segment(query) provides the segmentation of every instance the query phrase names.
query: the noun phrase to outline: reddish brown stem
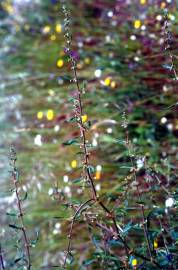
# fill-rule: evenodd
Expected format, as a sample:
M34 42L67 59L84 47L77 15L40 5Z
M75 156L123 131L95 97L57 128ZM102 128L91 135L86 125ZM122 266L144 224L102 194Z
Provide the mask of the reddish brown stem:
M67 47L66 51L69 57L71 64L71 68L73 71L73 80L76 84L77 90L77 102L76 115L78 119L79 117L78 124L80 129L81 135L83 152L84 152L83 156L84 162L83 160L84 166L85 176L88 181L89 181L91 186L92 200L99 204L99 205L103 210L106 214L107 216L111 218L116 233L118 238L123 244L127 258L126 265L127 263L127 269L129 269L128 261L130 253L131 254L136 254L135 252L131 251L128 245L125 240L120 234L119 228L118 228L115 215L110 211L100 199L99 195L97 194L95 186L94 181L90 172L90 168L89 155L86 142L86 129L83 124L82 121L83 107L81 97L81 92L78 80L76 64L77 63L75 59L72 55L71 49L70 48L72 41L71 34L69 34L69 16L68 11L67 11L65 6L63 6L63 11L65 16L66 28L65 26L66 30L65 36L67 36L68 37L67 42L67 46L70 44L69 47ZM69 238L71 238L73 227L74 220L73 219L71 226L70 232L69 234ZM150 259L145 257L146 261L152 261L155 265L159 265L157 263ZM68 246L68 253L70 253L70 243ZM137 254L138 257L143 258L144 256ZM66 264L66 259L65 262Z
M95 185L89 169L89 155L86 142L86 130L82 122L82 112L83 110L81 98L81 92L80 87L78 82L78 78L76 68L76 63L74 59L70 56L71 61L74 72L74 80L76 83L77 88L77 92L79 107L79 113L80 111L79 118L79 125L81 133L82 141L82 145L84 153L84 168L86 173L86 177L89 181L91 185L91 189L93 198L100 206L104 211L111 219L113 222L114 227L118 237L124 245L127 257L128 259L129 255L129 254L127 246L126 247L125 242L120 235L119 229L117 225L117 223L115 217L112 212L108 209L100 199L96 191Z
M86 138L86 129L83 124L82 121L83 108L82 103L81 96L81 92L78 80L76 65L76 61L72 55L70 48L68 48L68 55L71 63L71 67L73 71L73 80L76 84L77 90L77 102L78 102L76 110L76 114L79 118L78 123L80 129L82 144L83 152L83 156L84 162L83 160L85 175L86 179L90 182L92 195L92 199L99 204L99 205L104 211L111 219L113 223L116 233L118 237L122 242L125 248L125 249L127 257L127 260L129 255L127 247L124 241L120 235L119 229L114 215L113 214L104 204L100 199L96 191L95 185L92 176L90 172L90 168L89 155L87 147ZM67 11L64 11L66 21L70 20L69 19ZM71 44L71 39L69 43ZM73 225L72 223L72 227L73 229Z

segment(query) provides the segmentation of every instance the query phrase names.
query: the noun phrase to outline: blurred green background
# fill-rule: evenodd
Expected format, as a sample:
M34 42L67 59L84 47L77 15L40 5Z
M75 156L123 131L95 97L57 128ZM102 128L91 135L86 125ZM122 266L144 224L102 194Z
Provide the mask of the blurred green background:
M165 208L165 202L168 195L163 193L161 187L163 183L169 191L171 196L175 196L176 166L176 139L178 132L176 93L177 82L171 67L170 51L174 61L175 69L177 64L177 12L176 1L142 0L124 1L104 0L96 1L92 0L84 1L71 0L67 2L70 12L73 36L73 52L78 62L77 68L81 87L84 110L90 125L87 135L90 145L90 158L97 190L108 206L118 214L120 226L139 219L139 212L134 208L137 198L130 180L132 176L131 167L123 142L126 136L123 126L123 112L126 113L130 138L134 146L138 175L142 191L146 192L143 199L148 211L153 206L149 196L154 196L161 210ZM62 262L67 244L68 226L74 211L66 206L65 201L77 206L87 198L89 191L85 184L74 180L80 178L82 164L79 152L79 145L63 146L64 141L80 136L76 123L68 121L73 115L73 105L69 96L75 96L75 85L69 82L72 77L69 63L64 52L65 41L64 34L63 16L60 2L56 0L0 0L0 7L0 139L0 165L1 169L0 188L0 239L7 265L19 256L15 244L20 235L7 225L15 219L5 213L16 211L12 180L9 173L8 153L11 145L16 148L18 159L17 165L20 171L21 196L27 192L28 196L23 205L29 238L33 240L39 231L39 238L36 247L32 248L32 269L51 269L49 265L58 265ZM83 263L91 256L94 248L87 231L87 225L81 219L75 227L73 245L76 261L67 269L104 269L101 262L94 266ZM147 185L144 162L159 174L162 184L154 183L151 193ZM171 51L166 50L165 22L165 9L168 9L169 27L172 34L171 41ZM139 247L139 234L133 231L131 245ZM174 209L170 214L170 221L174 229ZM20 269L20 265L11 265L9 269Z

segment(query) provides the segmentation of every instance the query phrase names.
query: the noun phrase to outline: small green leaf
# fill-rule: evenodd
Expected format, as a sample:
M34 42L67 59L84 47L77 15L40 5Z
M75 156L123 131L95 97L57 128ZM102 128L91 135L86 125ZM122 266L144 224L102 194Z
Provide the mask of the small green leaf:
M114 247L123 246L123 245L119 240L115 240L113 239L109 241L108 240L108 244L112 247Z
M123 231L123 235L126 236L132 227L132 222L131 221L124 227Z
M76 155L84 155L86 153L79 151L81 152L77 152Z
M90 173L94 173L95 172L95 168L93 166L89 165L88 168L88 169Z
M117 143L121 145L125 145L125 141L123 140L117 140Z
M77 141L78 140L73 139L63 142L63 146L64 145L66 146L76 144L79 142Z
M20 201L25 201L27 199L28 195L28 194L29 193L25 192L24 198L20 199Z
M82 182L81 181L84 179L80 178L79 178L74 180L71 182L75 184Z
M120 166L120 168L127 169L132 169L134 167L130 166L127 166L123 165L125 166Z
M70 266L74 261L74 257L71 252L68 254L67 262Z
M16 213L12 213L6 212L6 215L14 217L19 215Z
M20 257L14 260L14 264L18 263L19 261L23 259L23 257Z
M70 123L71 122L78 122L78 118L77 117L73 117L71 118L66 120L66 122Z
M52 218L56 219L60 219L62 220L66 217L59 216L55 216Z
M15 229L20 230L18 229L22 229L22 227L17 226L13 224L9 224L9 227Z
M31 241L31 246L35 247L39 239L39 232L36 232L36 239Z
M136 201L137 204L141 205L145 205L145 202L141 201Z

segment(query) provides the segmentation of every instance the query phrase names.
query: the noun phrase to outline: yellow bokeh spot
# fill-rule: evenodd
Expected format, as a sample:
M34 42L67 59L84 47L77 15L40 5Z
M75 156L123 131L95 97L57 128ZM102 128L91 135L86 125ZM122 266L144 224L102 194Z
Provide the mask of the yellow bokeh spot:
M101 176L101 171L96 171L95 175L95 179L98 180L100 180Z
M47 26L44 26L42 31L43 31L44 34L48 34L50 32L51 28L49 25L45 25Z
M77 160L72 160L71 165L71 166L73 169L77 168Z
M84 63L87 64L87 65L91 63L90 57L89 59L88 57L84 59Z
M60 24L56 24L56 25L55 29L57 33L61 33L62 31L62 25Z
M136 259L133 259L132 262L132 266L137 266L137 264L138 264Z
M175 127L176 131L178 128L178 120L176 120Z
M20 26L19 25L15 25L15 29L17 33L18 32L20 31Z
M40 110L37 114L37 117L40 121L43 117L43 112L41 111Z
M87 122L88 118L87 114L85 114L81 116L82 120L82 124L83 123Z
M164 2L161 3L161 7L163 10L166 6L166 3Z
M56 35L51 35L50 38L53 42L54 41L56 40Z
M146 5L147 0L140 0L140 4L144 5L145 3Z
M139 29L141 26L141 21L139 20L135 20L134 24L134 28L137 29Z
M51 121L52 120L54 119L54 111L50 109L50 110L47 111L47 120Z
M116 87L116 83L117 82L113 81L111 83L111 88L115 88Z
M4 2L6 3L2 3L2 5L4 9L5 10L10 14L12 14L14 10L12 5L10 3Z
M54 96L55 94L55 93L51 88L48 92L48 93L50 96Z
M29 30L30 29L30 25L29 24L25 24L24 27L25 30Z
M63 68L64 63L63 59L59 59L57 62L57 67L61 68L62 66Z
M107 77L104 81L105 86L109 86L111 82L111 78L109 77Z
M155 239L153 244L155 249L158 248L158 241L156 240Z
M170 13L169 12L168 17L171 21L173 16L174 18L174 16Z
M78 63L77 66L78 69L82 69L83 66L82 63Z

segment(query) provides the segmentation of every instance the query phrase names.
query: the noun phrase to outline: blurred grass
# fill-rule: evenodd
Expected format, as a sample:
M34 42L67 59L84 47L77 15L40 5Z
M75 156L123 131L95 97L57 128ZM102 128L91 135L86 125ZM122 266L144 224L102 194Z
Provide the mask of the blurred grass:
M30 9L22 8L22 23L16 19L16 14L12 15L6 14L5 27L1 29L0 38L5 49L1 54L1 69L0 94L2 106L0 128L2 143L1 155L3 171L1 175L1 198L8 192L11 185L8 173L8 162L7 158L9 145L14 143L18 154L18 165L21 172L20 183L28 189L28 200L24 203L25 213L25 219L31 240L35 238L35 231L39 230L40 234L36 249L32 249L33 263L33 269L40 269L41 264L58 264L67 245L68 224L73 211L63 207L61 201L55 201L48 195L49 189L56 187L63 190L64 186L69 186L72 191L72 198L66 198L78 202L84 201L89 192L87 188L79 195L76 191L80 188L71 181L80 177L80 170L71 170L70 164L79 150L77 146L65 147L61 144L70 138L80 136L74 123L68 124L64 121L72 116L72 104L68 101L69 95L74 94L74 86L70 84L67 76L71 76L70 68L63 53L64 40L63 33L59 34L56 41L52 42L49 35L43 35L40 30L48 23L53 29L56 21L62 22L62 14L47 0L36 6L32 1ZM152 59L151 55L162 53L159 42L161 27L160 23L155 27L145 20L148 25L146 32L143 36L131 27L134 18L140 17L140 12L144 12L150 19L161 10L158 5L146 6L146 11L138 10L138 2L134 1L131 6L124 6L124 13L112 20L119 20L118 27L112 25L106 15L106 10L113 7L116 1L102 1L101 9L102 17L95 16L95 1L87 1L88 10L84 2L80 3L81 7L81 13L75 7L75 1L71 1L74 38L74 49L78 51L82 68L79 72L80 81L87 80L87 91L83 97L84 109L91 121L91 128L88 133L88 139L92 139L95 133L99 133L98 148L91 148L91 162L93 166L102 164L102 179L95 183L101 185L101 195L112 210L124 212L120 223L127 221L132 215L136 221L139 214L132 208L126 212L123 197L126 185L125 177L130 173L129 169L120 168L129 164L125 148L116 141L124 141L124 132L121 126L123 110L128 110L129 130L138 154L142 156L148 155L148 165L174 180L176 141L175 137L176 113L174 109L165 109L175 104L176 84L162 68L156 57ZM93 249L92 245L88 243L87 228L86 223L81 221L76 227L73 244L77 251L75 264L67 269L78 269L77 261L81 262L81 258L86 259ZM13 208L12 204L6 204L1 208L2 220L2 227L5 231L2 241L5 245L5 239L11 242L11 230L7 228L9 221L5 214L6 210ZM95 68L102 68L102 80L109 76L116 81L116 89L103 86L94 75ZM48 109L54 110L55 118L51 122L46 120L46 116L41 120L36 119L38 111L43 111L45 116ZM60 216L61 230L57 235L53 234L57 221L54 216ZM166 125L160 124L160 119L165 116L172 125L174 130L169 130ZM34 145L34 139L39 133L42 137L42 147ZM148 38L149 33L155 34L151 45L143 42L142 38ZM56 62L58 58L63 58L65 63L63 69L57 69ZM128 196L128 205L134 205L135 201L131 190ZM113 125L102 123L105 119L111 119L117 122ZM77 44L82 39L84 43L84 48L77 48ZM69 183L64 183L62 177L69 174ZM113 197L119 198L120 208L115 205ZM107 134L107 127L112 127L113 134ZM113 38L109 43L105 41L108 34ZM135 42L129 39L134 33L137 38ZM86 56L91 60L89 65L84 63ZM136 55L141 58L138 63L133 59ZM54 129L57 124L61 127L57 133ZM169 7L176 16L175 6ZM161 154L165 152L168 159L164 160ZM23 29L26 24L31 25L29 30ZM63 84L58 84L59 77L63 80ZM162 55L161 64L167 60ZM102 122L96 129L95 122ZM163 91L164 86L169 87L168 91ZM12 256L5 251L7 258ZM171 29L176 33L176 26ZM49 95L52 88L54 95ZM82 165L78 155L79 166ZM134 67L129 69L129 63ZM145 202L150 199L145 196Z

